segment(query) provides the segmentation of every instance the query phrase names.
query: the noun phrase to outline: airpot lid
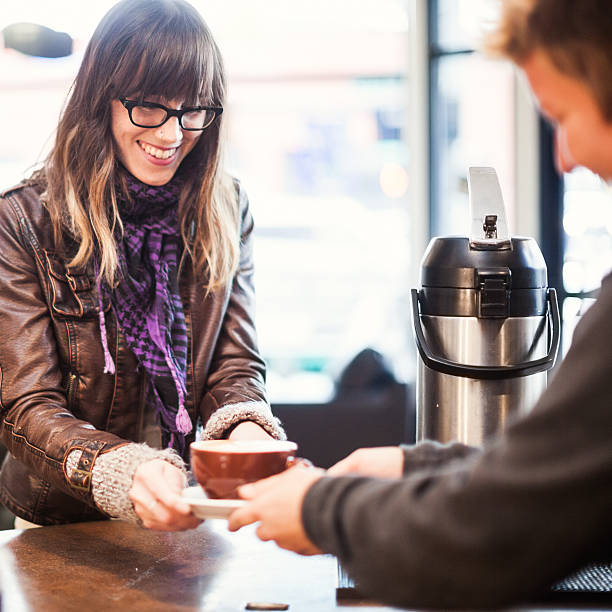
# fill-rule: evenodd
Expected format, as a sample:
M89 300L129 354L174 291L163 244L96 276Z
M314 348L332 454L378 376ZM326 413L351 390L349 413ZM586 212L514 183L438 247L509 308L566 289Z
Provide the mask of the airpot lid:
M510 289L547 288L547 275L546 264L539 247L533 238L523 237L511 237L510 248L499 250L479 250L470 247L470 238L462 236L434 237L428 245L421 264L421 287L478 288L478 272L489 269L510 269Z

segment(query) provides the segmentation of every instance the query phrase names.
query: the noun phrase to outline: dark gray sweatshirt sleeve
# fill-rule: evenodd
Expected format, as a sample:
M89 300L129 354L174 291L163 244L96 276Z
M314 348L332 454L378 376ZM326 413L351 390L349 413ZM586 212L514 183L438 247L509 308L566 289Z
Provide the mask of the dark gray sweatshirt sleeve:
M447 466L451 461L463 459L474 456L482 451L479 448L473 447L457 442L443 444L433 441L425 441L413 446L401 446L404 454L403 475L406 476L420 470L427 469L434 469L443 466Z
M357 580L360 589L380 600L412 606L451 607L495 607L532 597L589 560L612 554L612 314L612 282L609 276L603 283L600 298L583 317L574 334L573 345L550 386L529 415L513 423L502 437L491 443L483 453L470 453L466 459L416 470L395 481L356 477L323 478L312 486L305 497L302 513L305 528L312 541L324 551L337 555L347 571Z

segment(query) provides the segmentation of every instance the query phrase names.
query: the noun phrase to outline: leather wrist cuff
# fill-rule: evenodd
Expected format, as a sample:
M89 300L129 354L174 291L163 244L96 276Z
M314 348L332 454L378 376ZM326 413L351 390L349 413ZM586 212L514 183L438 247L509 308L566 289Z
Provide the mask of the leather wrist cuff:
M70 452L77 450L82 451L76 467L68 476L68 480L72 488L76 489L83 492L90 492L92 483L92 472L95 461L101 450L105 447L105 443L92 441L82 445L78 445L71 448Z

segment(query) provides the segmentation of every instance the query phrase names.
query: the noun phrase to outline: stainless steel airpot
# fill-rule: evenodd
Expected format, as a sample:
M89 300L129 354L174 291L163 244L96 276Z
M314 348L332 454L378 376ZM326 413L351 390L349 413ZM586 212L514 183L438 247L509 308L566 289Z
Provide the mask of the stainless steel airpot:
M488 167L469 168L468 182L471 220L471 237L455 236L433 238L425 252L421 267L420 290L412 289L413 324L418 351L417 402L417 440L429 439L444 442L455 440L477 446L504 427L510 414L528 411L546 387L548 370L554 365L559 343L560 323L556 292L547 286L546 264L537 243L531 238L509 236L501 191L495 170Z

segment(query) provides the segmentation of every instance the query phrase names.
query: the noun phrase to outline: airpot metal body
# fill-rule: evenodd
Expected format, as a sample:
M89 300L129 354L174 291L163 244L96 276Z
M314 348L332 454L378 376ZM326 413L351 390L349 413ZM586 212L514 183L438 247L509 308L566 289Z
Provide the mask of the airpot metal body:
M548 370L554 365L559 343L559 314L555 290L547 287L546 264L537 243L532 238L509 237L504 206L496 173L493 168L470 168L468 181L472 222L470 236L433 237L424 255L421 267L420 290L412 289L413 324L419 356L417 383L417 440L430 439L446 442L456 440L472 445L481 445L485 439L504 428L510 414L529 411L546 387Z

